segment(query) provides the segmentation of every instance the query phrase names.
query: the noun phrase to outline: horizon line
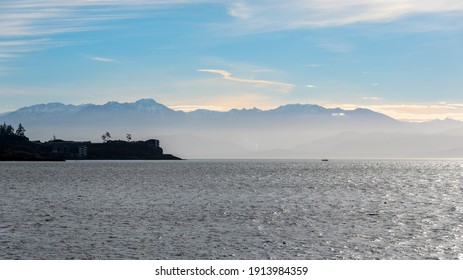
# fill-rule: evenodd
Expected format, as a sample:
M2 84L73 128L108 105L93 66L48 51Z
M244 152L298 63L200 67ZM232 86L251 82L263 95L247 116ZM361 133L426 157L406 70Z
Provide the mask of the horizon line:
M390 115L379 110L372 109L367 105L364 106L360 104L333 104L323 105L312 103L290 103L278 105L274 107L273 106L262 109L255 106L251 108L247 107L242 107L241 109L235 108L221 109L220 106L202 105L167 105L158 102L153 98L141 98L134 101L120 101L112 100L102 103L87 103L75 104L59 102L55 101L56 102L41 103L20 107L14 110L8 111L0 112L0 117L13 113L21 109L42 105L59 104L66 106L73 106L77 107L86 105L103 106L110 103L125 104L133 104L145 100L152 101L176 112L181 112L188 113L203 110L212 112L225 113L235 110L241 111L246 110L246 111L255 110L264 112L274 110L286 106L295 105L308 106L318 106L324 109L332 110L335 109L340 109L346 111L354 111L358 109L363 109L384 115L398 121L412 123L422 123L435 121L452 120L463 122L463 119L453 118L454 117L432 118L424 119L402 118L398 118ZM402 104L394 105L372 105L372 107L387 106L406 106ZM438 106L436 105L422 105L425 106ZM417 106L412 104L408 106ZM438 104L442 106L447 104Z

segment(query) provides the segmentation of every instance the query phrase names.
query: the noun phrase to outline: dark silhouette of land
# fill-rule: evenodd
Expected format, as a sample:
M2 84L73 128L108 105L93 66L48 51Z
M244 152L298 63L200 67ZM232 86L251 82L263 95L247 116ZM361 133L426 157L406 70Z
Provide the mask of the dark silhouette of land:
M16 132L11 125L4 124L0 128L0 161L53 161L76 160L179 160L181 159L170 154L164 154L157 139L152 139L145 141L132 141L128 136L128 141L116 140L107 140L105 137L103 143L99 143L71 141L66 141L59 139L55 139L45 142L35 141L31 141L24 135L25 129L20 124Z

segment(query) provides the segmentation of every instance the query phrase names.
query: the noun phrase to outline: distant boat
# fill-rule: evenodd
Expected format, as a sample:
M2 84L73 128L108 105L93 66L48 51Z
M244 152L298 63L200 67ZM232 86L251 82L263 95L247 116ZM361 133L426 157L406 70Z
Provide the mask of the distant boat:
M325 158L320 161L327 161L329 160Z

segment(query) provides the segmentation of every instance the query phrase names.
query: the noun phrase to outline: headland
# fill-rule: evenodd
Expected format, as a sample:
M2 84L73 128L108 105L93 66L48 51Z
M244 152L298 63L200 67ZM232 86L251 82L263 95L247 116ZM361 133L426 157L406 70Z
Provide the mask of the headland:
M93 143L89 141L67 141L55 138L49 141L44 142L38 141L31 141L24 135L23 131L16 132L12 129L1 129L0 134L0 161L53 161L76 160L180 160L182 159L170 154L164 154L163 150L158 139L151 139L144 141L133 141L128 137L127 141L119 140L108 140L109 137L103 137L103 142L99 143ZM3 126L8 127L4 124Z

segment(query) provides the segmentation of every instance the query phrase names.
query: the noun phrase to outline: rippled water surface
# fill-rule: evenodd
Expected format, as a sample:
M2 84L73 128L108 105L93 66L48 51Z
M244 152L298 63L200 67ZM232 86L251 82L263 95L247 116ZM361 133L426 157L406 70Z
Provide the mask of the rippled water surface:
M328 162L314 161L246 161L108 162L0 163L0 259L459 259L463 259L463 161L426 160L376 161L333 161Z

